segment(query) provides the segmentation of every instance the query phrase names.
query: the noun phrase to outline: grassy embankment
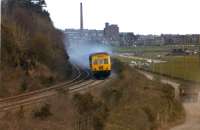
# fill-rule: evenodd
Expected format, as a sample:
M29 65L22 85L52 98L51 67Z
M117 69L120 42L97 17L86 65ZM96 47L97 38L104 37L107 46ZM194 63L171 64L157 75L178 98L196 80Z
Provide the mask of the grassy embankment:
M159 128L167 127L182 120L184 117L184 111L182 106L180 102L175 100L174 97L173 90L170 86L162 84L158 82L149 80L139 73L133 69L128 67L129 66L124 66L120 73L120 77L109 84L107 88L103 91L103 95L104 100L108 105L111 109L109 117L108 117L105 129L108 130L130 130L128 129L135 130L155 130Z
M18 1L14 0L2 0L1 3L2 8L1 25L1 61L0 68L1 76L0 97L10 96L33 90L38 89L49 86L58 82L65 80L70 77L71 72L71 68L68 60L68 56L64 49L64 45L63 41L64 35L60 30L55 29L47 11L42 8L46 5L41 1L32 2L31 0L22 0Z

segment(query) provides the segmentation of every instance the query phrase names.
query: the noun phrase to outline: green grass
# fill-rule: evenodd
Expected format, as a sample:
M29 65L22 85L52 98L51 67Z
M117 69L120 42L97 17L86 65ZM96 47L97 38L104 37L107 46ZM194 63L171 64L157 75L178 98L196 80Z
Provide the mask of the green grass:
M145 62L145 60L141 57L134 57L134 56L131 58L125 57L115 56L117 57L113 57L121 61L122 62L126 63L130 63L132 61L138 61Z
M183 44L185 45L173 45L153 46L147 46L127 47L119 47L113 48L114 51L123 53L128 52L133 52L131 53L137 52L135 53L139 52L139 57L155 59L159 58L156 56L160 55L162 60L167 61L169 61L166 63L155 64L150 67L151 71L152 70L159 73L168 75L174 77L181 78L187 80L195 81L200 82L200 62L198 56L167 56L166 58L166 54L170 53L173 48L183 48L191 50L197 50L200 46L198 45L189 45ZM117 58L123 62L130 63L132 60L137 61L138 61L138 59L119 57ZM139 60L142 62L144 61Z
M190 50L198 49L199 47L199 45L188 45L184 44L182 45L171 45L155 46L145 46L129 47L112 47L112 50L118 52L155 52L153 53L158 52L167 52L173 49L174 48L183 48L192 49Z
M170 48L167 46L139 46L137 47L115 47L111 48L115 51L120 52L145 52L143 51L148 52L154 51L152 52L161 51L166 51Z
M174 77L181 78L187 80L195 81L200 82L200 60L198 56L178 56L174 57L168 57L165 59L169 62L165 63L155 64L151 66L151 69L154 71L159 73L168 75Z

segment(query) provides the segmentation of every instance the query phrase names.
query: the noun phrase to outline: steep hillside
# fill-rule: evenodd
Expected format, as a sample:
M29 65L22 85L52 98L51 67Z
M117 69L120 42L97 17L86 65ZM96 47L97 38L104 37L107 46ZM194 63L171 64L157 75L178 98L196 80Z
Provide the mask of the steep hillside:
M68 56L64 49L63 36L62 31L55 29L47 11L43 9L46 5L44 0L1 0L2 10L1 35L1 76L0 97L4 96L15 95L23 92L41 88L46 87L66 79L70 77L71 73L71 67L68 61Z

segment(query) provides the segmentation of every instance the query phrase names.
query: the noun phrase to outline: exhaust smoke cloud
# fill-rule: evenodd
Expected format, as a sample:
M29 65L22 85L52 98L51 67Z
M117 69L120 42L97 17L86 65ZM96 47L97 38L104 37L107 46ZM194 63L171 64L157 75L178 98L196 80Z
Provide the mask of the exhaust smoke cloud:
M78 41L76 42L67 42L69 43L65 42L65 44L66 50L70 58L69 58L71 63L77 64L78 65L84 68L89 68L89 55L93 53L104 52L106 52L110 54L111 56L112 52L109 46L104 45L101 43L94 42L88 41Z

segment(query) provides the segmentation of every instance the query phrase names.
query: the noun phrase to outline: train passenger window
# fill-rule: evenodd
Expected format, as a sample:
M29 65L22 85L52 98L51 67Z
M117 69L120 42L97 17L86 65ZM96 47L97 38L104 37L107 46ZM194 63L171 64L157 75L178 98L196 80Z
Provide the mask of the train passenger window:
M108 59L104 59L104 64L108 64Z
M98 64L104 64L104 60L103 59L99 59L98 62Z
M95 59L94 61L93 59L93 64L97 64L98 61Z

